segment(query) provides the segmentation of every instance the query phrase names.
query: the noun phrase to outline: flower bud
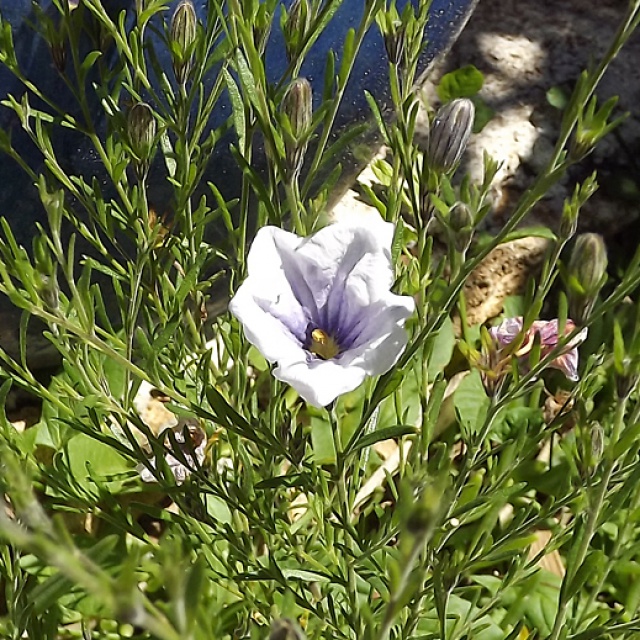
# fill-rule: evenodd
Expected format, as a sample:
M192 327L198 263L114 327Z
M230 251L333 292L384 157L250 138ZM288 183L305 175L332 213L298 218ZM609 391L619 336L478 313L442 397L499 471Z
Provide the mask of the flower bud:
M386 52L390 62L394 65L398 65L402 60L404 52L406 36L406 28L401 20L394 20L388 22L386 26L387 27L383 35Z
M627 400L637 385L640 378L640 374L638 372L640 363L635 359L625 357L622 362L620 368L616 367L615 379L616 389L616 393L619 400Z
M55 313L58 311L60 294L53 257L44 236L36 236L33 240L33 246L34 264L36 271L34 275L37 286L38 297L48 312Z
M579 441L579 454L578 458L581 475L586 479L593 477L599 466L605 449L605 435L604 430L598 422L594 422L590 427L585 428L582 438Z
M579 235L576 241L570 259L568 267L569 281L569 296L570 316L580 324L584 324L588 317L597 299L598 294L607 278L606 272L608 263L606 247L602 236L594 233L588 233Z
M591 454L593 461L597 465L601 459L604 452L605 441L604 440L604 428L597 422L592 425L590 434Z
M578 220L578 211L572 207L565 205L560 221L559 232L558 234L561 239L568 240L574 236L577 230Z
M449 224L449 229L455 249L460 253L464 253L469 248L472 238L474 230L473 217L470 209L465 203L459 202L454 205L450 211L448 220Z
M601 235L593 233L585 233L577 237L569 264L569 272L575 276L582 289L588 293L598 292L602 286L606 273L608 263L606 246Z
M300 46L304 40L307 31L310 25L311 16L309 7L308 0L294 0L290 8L283 26L283 32L285 36L285 48L287 57L290 62L297 54Z
M39 294L46 310L54 314L59 308L59 296L60 292L56 277L54 276L50 277L45 275L40 275Z
M197 18L194 6L191 0L181 0L173 15L170 28L170 36L173 44L171 54L172 52L174 73L177 81L180 85L184 86L191 70L194 46L197 36Z
M453 100L439 109L431 125L427 150L426 158L430 168L443 173L450 173L457 167L467 146L471 134L474 121L475 109L473 102L466 98L459 98Z
M136 172L140 180L144 179L148 171L154 148L157 125L155 117L149 105L145 103L141 102L135 104L130 110L128 114L127 125L127 129L130 145L135 157Z
M287 116L290 124L290 132L285 135L285 148L286 160L290 177L298 176L303 164L308 142L306 137L311 125L313 113L312 104L312 89L308 80L304 78L297 78L289 87L283 99L282 106L283 113Z
M428 538L432 533L441 515L443 505L447 503L445 497L447 482L446 476L441 476L433 479L426 483L410 503L402 508L407 510L404 515L406 530L412 535L419 538ZM404 497L405 501L409 495L405 493Z
M66 67L66 44L62 39L54 41L50 44L50 48L53 64L57 71L62 74Z

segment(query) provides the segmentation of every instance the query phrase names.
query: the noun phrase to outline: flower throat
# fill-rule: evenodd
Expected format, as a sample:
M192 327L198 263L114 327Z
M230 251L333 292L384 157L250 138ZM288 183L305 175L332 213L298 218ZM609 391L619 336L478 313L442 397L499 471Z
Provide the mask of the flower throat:
M311 340L309 348L309 351L324 360L332 359L340 353L340 349L336 341L322 329L316 328L311 333Z

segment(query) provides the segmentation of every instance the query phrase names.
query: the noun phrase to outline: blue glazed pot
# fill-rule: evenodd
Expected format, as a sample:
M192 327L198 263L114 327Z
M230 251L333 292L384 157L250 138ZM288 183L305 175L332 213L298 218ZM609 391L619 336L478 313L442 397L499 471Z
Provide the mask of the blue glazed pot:
M79 109L53 64L49 46L40 35L31 0L0 0L0 16L11 25L17 58L26 77L37 85L45 95L54 97L57 104L72 113ZM365 90L374 96L384 113L390 113L387 54L378 28L374 27L367 34L358 56L332 132L334 140L352 125L370 120L371 112L365 97ZM6 218L18 242L29 248L38 223L46 225L46 218L36 190L27 174L15 162L0 152L0 215ZM316 97L321 96L326 57L329 50L335 51L339 56L348 30L359 25L364 10L365 0L344 0L327 27L309 51L300 73L310 80ZM466 22L477 0L433 0L427 31L427 44L419 63L420 74L425 75L436 58L446 52ZM54 141L57 158L68 173L96 177L108 191L107 174L83 139L68 130L57 131ZM203 181L216 183L226 198L238 196L241 176L230 151L233 138L230 133L218 143ZM22 130L15 113L7 107L0 106L0 128L11 135L13 144L32 168L38 170L43 164L41 155ZM288 65L282 33L275 23L266 52L267 78L275 81L281 77ZM0 303L0 345L11 348L17 337L17 313L5 298ZM357 159L348 147L338 159L344 169L339 187L346 189L362 167L365 160L359 153ZM150 204L170 202L172 191L161 171L156 178L152 170L149 183ZM11 95L19 99L25 92L24 85L0 64L0 101ZM116 16L125 8L133 18L135 0L105 0L104 6ZM213 115L211 125L216 128L230 116L229 102L222 100ZM169 72L172 63L165 47L158 47L161 65ZM38 4L44 13L57 14L50 0L40 0ZM205 18L207 1L201 0L195 4L200 17ZM211 237L213 241L221 230L213 228ZM398 0L396 4L400 11L407 1ZM364 144L375 145L375 138L371 137ZM39 106L35 98L30 98L32 105ZM95 113L103 113L98 106ZM293 0L285 0L289 6Z

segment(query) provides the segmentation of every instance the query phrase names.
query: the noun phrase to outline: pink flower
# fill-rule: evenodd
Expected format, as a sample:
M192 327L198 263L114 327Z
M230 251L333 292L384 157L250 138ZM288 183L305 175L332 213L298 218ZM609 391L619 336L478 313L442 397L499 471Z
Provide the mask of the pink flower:
M536 334L538 333L541 347L541 358L545 357L556 348L561 338L568 335L574 331L576 326L572 320L566 320L562 336L559 335L558 319L548 321L534 321L523 337L522 344L513 355L519 358L523 358L529 354L533 346ZM583 343L587 336L587 328L583 328L577 335L568 342L549 366L561 370L570 381L577 381L579 378L577 369L578 365L578 346ZM504 319L500 325L489 328L490 335L496 342L499 349L503 349L513 342L521 333L523 328L523 317L518 317Z

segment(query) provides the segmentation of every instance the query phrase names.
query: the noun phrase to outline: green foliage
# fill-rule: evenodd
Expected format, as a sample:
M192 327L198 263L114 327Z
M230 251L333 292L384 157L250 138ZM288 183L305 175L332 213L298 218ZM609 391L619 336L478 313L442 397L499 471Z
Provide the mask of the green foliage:
M456 98L466 97L470 98L476 95L482 88L484 84L484 75L473 65L467 65L448 73L443 76L438 86L438 96L442 102L447 102Z
M478 134L494 116L494 110L483 100L478 95L484 85L484 75L473 65L467 65L443 75L437 89L439 99L445 103L457 98L471 98L476 108L476 113L473 131Z
M23 76L14 50L12 29L0 13L0 64L24 83L25 93L4 101L44 160L36 171L19 156L7 131L0 131L0 151L30 174L49 220L26 250L3 218L0 239L0 290L23 312L18 354L0 352L3 408L13 388L28 390L42 403L39 422L20 432L0 413L0 636L13 639L120 638L175 640L222 638L486 639L635 638L640 630L640 468L640 403L637 386L640 369L640 250L620 273L602 275L583 323L590 335L581 348L580 381L573 382L550 368L581 336L569 323L563 249L575 230L581 207L598 185L588 177L564 207L562 229L521 229L534 205L616 124L613 99L599 107L592 95L605 69L640 21L640 2L630 2L626 20L600 65L582 75L566 103L551 89L548 101L564 110L561 134L551 158L495 237L477 236L491 209L490 188L501 160L486 158L481 182L431 169L416 131L419 105L414 88L429 2L418 2L399 13L393 3L367 2L363 21L350 29L343 50L327 54L322 102L299 128L281 105L309 50L335 13L340 1L302 0L283 10L275 0L210 2L207 24L193 24L189 11L172 22L167 0L136 1L136 20L112 16L99 0L71 4L55 0L55 20L41 12L36 17L58 58L62 41L68 46L66 81L78 104L78 116L66 113ZM390 252L395 292L413 296L417 309L407 326L411 341L393 368L322 409L314 409L271 375L271 365L247 340L238 321L213 304L234 293L246 275L246 254L255 227L272 224L310 234L324 224L327 202L341 174L335 159L369 127L362 124L335 140L331 131L365 33L380 28L390 57L389 77L396 118L391 124L371 95L372 117L391 153L374 165L382 187L363 189L381 216L397 225ZM485 327L470 325L463 289L471 273L496 247L527 233L549 242L544 265L522 294L505 300L504 317L524 316L522 333L500 348ZM110 186L66 171L57 158L57 132L72 128L91 148L108 173ZM226 202L217 184L202 185L205 169L223 134L234 131L233 155L244 177L238 198ZM471 65L443 77L439 99L474 97L477 129L491 116L479 99L483 75ZM36 320L62 363L59 372L46 382L30 368L27 339ZM269 31L282 28L290 62L282 77L267 82L264 63ZM154 153L166 170L171 210L155 211L148 202L147 170ZM556 346L527 331L543 312L560 319ZM229 96L230 119L211 132L206 126L215 107ZM160 68L154 46L168 46L174 73ZM109 41L118 62L105 66L101 46ZM292 169L292 157L303 154L307 174ZM267 169L258 172L254 159L264 146ZM213 243L206 232L214 224L225 231ZM102 112L94 115L88 93L95 92ZM151 29L165 35L153 45L146 36ZM464 224L454 225L456 211L465 213Z

